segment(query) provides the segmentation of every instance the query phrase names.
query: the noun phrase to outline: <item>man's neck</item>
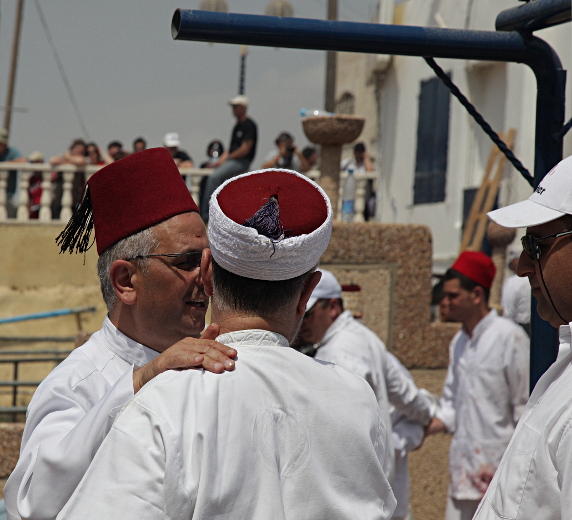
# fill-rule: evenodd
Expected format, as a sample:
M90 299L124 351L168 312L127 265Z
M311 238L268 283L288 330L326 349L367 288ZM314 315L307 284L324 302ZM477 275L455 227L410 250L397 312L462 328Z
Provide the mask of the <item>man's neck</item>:
M300 324L288 322L275 317L255 316L232 312L220 312L213 305L212 316L212 322L219 325L221 335L226 333L244 330L258 329L277 333L282 335L290 342L293 340Z
M475 328L478 324L491 310L487 308L480 308L476 313L463 323L463 327L469 336L472 337L473 332Z
M245 121L248 117L247 118L247 114L245 114L239 117L237 117L237 123L241 123Z

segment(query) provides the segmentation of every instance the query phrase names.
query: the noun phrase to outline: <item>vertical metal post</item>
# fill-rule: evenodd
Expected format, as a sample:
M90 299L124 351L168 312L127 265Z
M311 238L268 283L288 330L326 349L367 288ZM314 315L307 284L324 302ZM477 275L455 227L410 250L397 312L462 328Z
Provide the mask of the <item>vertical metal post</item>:
M560 68L556 70L555 78L547 78L545 74L537 74L537 83L538 87L536 109L535 150L534 179L534 189L538 185L544 176L562 159L563 151L563 140L555 138L562 127L564 119L566 71ZM557 358L559 345L558 330L538 316L536 308L536 302L533 297L532 301L531 324L530 378L530 390L532 390L541 376Z
M14 384L12 387L12 406L16 406L18 403L18 385ZM12 380L15 384L18 380L18 367L19 363L18 361L14 361L14 376Z
M335 51L326 51L326 58L325 89L325 103L324 107L327 112L335 112L335 96L337 59ZM328 0L327 20L337 20L338 14L338 7L337 0Z
M3 128L10 132L13 99L15 85L17 64L21 25L23 16L23 12L24 0L18 0L12 49L10 72L8 83L8 87L6 99Z
M245 91L245 82L246 66L247 46L242 44L240 52L240 65L239 84L238 95L244 95Z

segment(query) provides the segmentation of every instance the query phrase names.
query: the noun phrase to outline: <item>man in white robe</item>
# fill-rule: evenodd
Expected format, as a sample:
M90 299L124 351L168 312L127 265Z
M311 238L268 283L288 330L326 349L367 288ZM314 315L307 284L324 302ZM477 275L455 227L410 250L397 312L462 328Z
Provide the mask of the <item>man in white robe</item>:
M390 411L390 403L409 418L425 426L429 424L437 409L434 399L426 392L420 392L413 380L404 373L400 363L389 356L385 345L374 332L353 318L351 311L343 309L343 302L341 298L342 288L338 281L330 271L321 268L322 278L311 296L300 330L300 334L303 340L316 346L315 359L332 362L360 376L368 382L375 394L385 423L391 426ZM387 471L392 483L395 469L394 452L391 448Z
M572 517L572 354L571 350L572 298L572 156L562 161L546 175L529 199L489 213L489 218L504 227L527 227L526 234L522 240L524 250L520 257L516 274L528 278L540 317L559 329L560 343L558 358L537 382L498 469L475 515L476 520L487 520L511 518L522 520L560 520Z
M263 170L230 179L214 193L210 204L209 237L211 249L205 250L201 270L206 293L212 297L212 314L222 333L218 339L238 350L236 369L219 377L199 370L161 374L146 386L118 417L76 491L58 519L136 518L140 520L165 518L279 520L390 519L396 503L383 470L386 455L387 431L379 413L375 397L365 381L333 364L316 361L290 348L304 314L307 302L321 275L313 270L330 241L332 210L324 191L305 176L286 170Z
M89 233L82 234L93 216L99 258L98 269L104 298L109 311L101 329L49 374L36 391L29 405L19 460L4 489L5 502L8 519L54 519L73 492L110 428L117 410L132 398L139 389L156 375L169 369L201 365L216 372L232 369L234 350L214 342L218 328L209 329L202 340L197 339L203 329L208 299L204 293L199 267L202 250L208 245L206 231L197 209L167 149L152 149L129 156L100 170L88 180L88 193L63 234L63 244L70 253L75 245L80 253L89 246Z
M453 338L450 345L450 360L439 409L428 430L429 434L446 431L453 434L449 455L450 481L445 520L471 520L498 466L528 398L529 378L529 339L523 329L512 321L498 316L497 311L488 309L488 295L495 273L493 261L482 252L465 251L445 274L443 287L448 315L452 320L462 322L462 328Z

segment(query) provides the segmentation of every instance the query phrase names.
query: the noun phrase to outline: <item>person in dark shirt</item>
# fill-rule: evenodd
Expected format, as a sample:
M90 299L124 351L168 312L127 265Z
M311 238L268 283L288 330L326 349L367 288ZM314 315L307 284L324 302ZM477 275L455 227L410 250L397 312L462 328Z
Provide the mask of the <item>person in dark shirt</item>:
M172 156L175 163L178 168L192 168L194 165L192 158L183 150L179 149L180 141L179 134L175 132L171 132L164 135L164 146L168 149Z
M257 135L257 127L255 122L247 116L248 100L246 96L240 95L230 100L229 104L232 108L233 114L237 121L232 131L229 150L223 153L219 160L212 165L216 169L207 180L201 207L201 215L204 221L208 223L209 211L209 200L214 191L225 181L247 171L256 153Z

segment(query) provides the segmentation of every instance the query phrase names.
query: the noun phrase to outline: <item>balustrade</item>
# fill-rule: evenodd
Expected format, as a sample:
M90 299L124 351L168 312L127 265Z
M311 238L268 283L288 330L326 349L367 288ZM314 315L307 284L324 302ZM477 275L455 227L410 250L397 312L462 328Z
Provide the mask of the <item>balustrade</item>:
M83 172L86 181L102 166L93 166L79 167L75 165L60 165L53 167L48 164L0 162L0 222L23 223L53 222L51 221L67 222L73 213L74 196L73 198L74 175L78 172ZM375 172L356 173L357 185L354 222L364 222L363 212L366 204L367 182L376 178ZM213 170L208 169L184 168L180 171L191 194L196 202L199 203L200 184L202 177L210 175ZM29 190L30 179L35 172L42 172L42 190L38 218L30 219L29 202ZM61 199L54 204L54 189L55 185L52 181L52 171L62 172L63 183L61 193ZM10 170L17 170L19 180L16 192L9 198L7 191L7 180ZM320 170L312 170L307 173L310 178L319 182L320 178ZM61 205L59 218L52 218L52 208ZM341 172L341 187L348 172ZM337 207L337 215L341 212L342 207ZM341 192L339 199L341 205ZM9 217L14 214L14 218Z

